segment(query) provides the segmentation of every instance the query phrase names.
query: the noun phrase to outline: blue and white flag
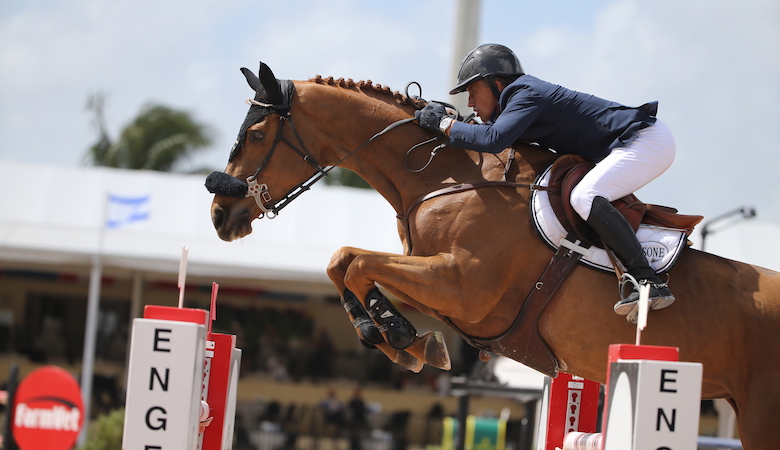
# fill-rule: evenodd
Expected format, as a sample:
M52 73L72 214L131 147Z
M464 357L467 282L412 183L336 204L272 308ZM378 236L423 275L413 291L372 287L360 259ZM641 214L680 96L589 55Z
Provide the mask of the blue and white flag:
M106 228L111 229L119 228L133 223L147 220L149 217L150 195L139 197L122 197L113 195L109 195L106 213Z

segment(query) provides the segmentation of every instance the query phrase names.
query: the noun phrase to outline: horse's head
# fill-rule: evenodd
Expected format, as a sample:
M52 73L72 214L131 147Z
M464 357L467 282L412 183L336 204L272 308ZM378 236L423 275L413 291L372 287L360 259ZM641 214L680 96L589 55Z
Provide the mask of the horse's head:
M305 147L292 123L290 114L295 90L294 84L288 80L277 80L268 66L260 62L259 78L246 68L241 69L255 95L253 100L248 100L250 107L230 154L229 161L225 172L213 172L206 180L207 189L215 194L211 210L213 223L220 238L229 241L251 234L251 222L258 217L274 217L280 209L325 173L323 169Z

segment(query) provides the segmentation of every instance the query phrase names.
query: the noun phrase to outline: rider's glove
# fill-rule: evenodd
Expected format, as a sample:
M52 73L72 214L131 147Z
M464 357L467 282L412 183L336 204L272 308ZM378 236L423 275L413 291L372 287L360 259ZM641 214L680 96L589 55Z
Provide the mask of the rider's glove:
M447 112L443 104L431 102L421 110L415 111L415 117L421 127L434 131L440 132L439 127L441 120L448 116Z

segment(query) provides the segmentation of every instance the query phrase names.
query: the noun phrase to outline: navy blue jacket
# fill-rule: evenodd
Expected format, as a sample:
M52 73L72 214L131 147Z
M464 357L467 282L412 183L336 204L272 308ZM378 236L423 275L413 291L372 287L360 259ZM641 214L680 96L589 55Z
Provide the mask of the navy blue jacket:
M638 107L630 107L562 87L528 75L522 75L502 91L499 101L498 116L494 114L493 121L486 124L468 124L461 122L454 122L450 130L450 144L457 147L483 152L499 153L519 139L537 143L560 154L578 154L597 161L603 159L613 148L628 145L639 130L653 124L657 110L657 102L648 103Z

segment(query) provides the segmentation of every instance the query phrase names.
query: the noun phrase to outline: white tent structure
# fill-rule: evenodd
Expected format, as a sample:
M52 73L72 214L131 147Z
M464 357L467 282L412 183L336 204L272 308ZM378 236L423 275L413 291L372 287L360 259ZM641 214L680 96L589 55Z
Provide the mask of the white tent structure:
M98 168L66 168L3 163L0 167L0 188L5 193L0 199L0 261L78 265L90 266L94 254L101 254L104 265L124 269L177 273L182 246L189 246L188 273L195 275L277 280L293 280L297 283L329 283L324 271L332 253L341 246L349 245L383 251L399 252L401 247L396 228L393 209L374 191L319 185L303 195L281 212L279 218L254 222L255 232L246 238L229 243L219 240L209 218L211 197L203 185L206 176ZM148 196L148 219L135 221L119 228L104 229L106 201L108 194L128 198Z

